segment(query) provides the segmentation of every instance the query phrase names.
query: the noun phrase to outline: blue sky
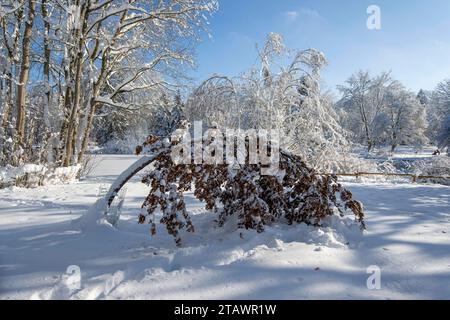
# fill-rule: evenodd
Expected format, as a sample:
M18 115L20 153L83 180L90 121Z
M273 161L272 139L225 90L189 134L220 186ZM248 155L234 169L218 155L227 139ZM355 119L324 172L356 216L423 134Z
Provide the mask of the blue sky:
M372 74L387 70L391 70L394 77L402 82L411 90L432 89L439 81L450 77L450 0L444 0L253 0L220 0L220 9L210 20L211 39L205 38L197 49L197 69L191 73L196 81L201 81L213 73L235 75L247 69L256 62L255 44L263 42L268 32L276 32L282 34L288 47L298 49L315 48L324 52L329 62L323 73L324 84L331 89L342 83L357 69L369 70ZM381 30L368 30L366 26L368 15L366 11L370 4L378 5L381 9Z

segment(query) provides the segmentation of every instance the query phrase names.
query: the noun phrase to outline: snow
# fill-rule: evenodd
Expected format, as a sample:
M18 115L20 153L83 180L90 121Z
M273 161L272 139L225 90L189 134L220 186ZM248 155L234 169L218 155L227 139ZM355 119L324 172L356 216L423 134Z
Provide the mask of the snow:
M319 229L303 225L292 226L276 225L259 234L254 231L234 230L232 222L219 229L214 228L214 216L205 212L202 205L191 194L187 194L187 208L192 216L195 234L182 233L183 246L177 249L172 238L159 225L155 237L150 236L148 225L137 225L137 217L148 188L135 177L127 185L128 190L117 230L106 223L91 230L80 229L78 218L90 210L103 190L107 190L118 175L139 158L135 156L102 155L102 162L85 180L70 184L49 185L33 189L11 188L0 190L0 299L272 299L396 299L403 298L450 299L450 187L441 185L400 183L345 183L357 199L363 201L368 229L363 235L358 229L352 228L349 219L328 218L327 225ZM367 289L367 268L374 265L381 268L381 290Z
M9 166L4 167L0 167L0 185L12 185L15 179L25 176L26 174L30 174L36 180L42 179L41 183L47 184L48 183L54 183L69 182L75 180L78 172L80 170L80 166L61 167L54 169L46 167L42 165L32 164L25 164L18 167Z

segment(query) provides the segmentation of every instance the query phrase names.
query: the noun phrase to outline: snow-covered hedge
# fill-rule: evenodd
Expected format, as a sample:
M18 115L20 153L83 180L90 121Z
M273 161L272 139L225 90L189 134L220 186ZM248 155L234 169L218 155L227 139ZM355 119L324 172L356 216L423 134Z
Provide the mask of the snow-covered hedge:
M440 156L437 156L423 160L415 161L412 166L412 170L414 174L419 175L428 176L445 177L449 177L449 179L429 179L428 178L429 182L439 183L443 184L450 185L450 157L444 155Z
M61 167L53 168L35 164L25 164L19 167L8 166L0 168L0 189L3 188L14 186L31 188L48 184L63 183L75 180L80 170L80 166Z
M194 226L186 209L183 193L192 189L196 198L206 203L206 209L217 214L217 224L220 228L227 222L233 223L238 228L254 229L259 232L263 231L266 225L277 223L291 224L296 223L303 223L320 226L324 218L336 215L344 216L347 210L355 217L356 223L365 228L362 204L352 198L352 193L341 186L335 176L321 175L306 165L301 158L286 152L280 152L279 175L261 175L261 166L254 164L240 165L237 169L226 164L175 164L171 158L172 147L178 143L153 137L149 137L145 144L137 148L138 153L155 155L154 168L144 176L142 181L151 187L150 192L143 203L138 222L142 224L146 222L151 225L151 234L156 233L155 211L159 207L162 213L162 217L159 222L165 225L168 233L174 237L177 245L181 244L179 231L183 229L189 232L194 232Z

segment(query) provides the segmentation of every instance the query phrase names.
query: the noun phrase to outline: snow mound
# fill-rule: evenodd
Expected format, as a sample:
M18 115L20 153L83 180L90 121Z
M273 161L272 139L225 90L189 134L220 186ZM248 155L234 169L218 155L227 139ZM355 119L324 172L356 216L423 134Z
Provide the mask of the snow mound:
M15 167L8 165L4 167L0 167L0 188L15 186L24 187L35 187L50 184L64 183L71 182L75 180L80 169L79 165L75 166L52 168L36 164L25 164L19 167Z
M106 229L115 230L113 226L105 219L104 214L106 206L106 198L100 198L92 205L86 213L76 220L72 221L72 226L77 228L84 232L98 232Z
M192 214L192 221L195 226L195 233L183 232L183 244L177 253L181 255L210 251L216 256L216 265L223 265L247 256L257 248L270 250L281 251L290 243L302 243L310 245L334 248L356 248L363 239L364 233L359 224L349 217L330 216L324 219L320 227L309 225L304 223L289 225L282 223L267 225L264 231L259 233L251 229L237 228L235 223L230 220L222 227L218 227L215 220L216 216L207 210L200 213ZM175 249L176 245L168 241L170 236L163 232L164 225L157 224L157 233L153 236L147 235L154 246L167 249ZM127 221L121 220L117 233L140 233L148 230L148 226L136 225L135 219ZM102 220L96 224L108 224Z

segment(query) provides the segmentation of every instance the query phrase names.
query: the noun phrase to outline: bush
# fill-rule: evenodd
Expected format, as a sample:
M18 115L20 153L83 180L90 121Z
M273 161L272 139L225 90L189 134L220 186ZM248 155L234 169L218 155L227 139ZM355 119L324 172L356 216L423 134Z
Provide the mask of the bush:
M10 166L0 167L0 189L15 186L19 187L32 188L49 184L67 183L76 180L81 166L57 167L50 167L42 165L32 164L24 164L24 165L17 167Z
M100 163L101 161L101 157L96 154L85 154L83 158L82 162L80 165L80 169L78 172L77 177L80 178L84 178L90 175Z
M445 177L449 177L449 179L428 179L427 178L428 182L444 184L446 185L450 185L450 157L443 155L439 156L435 156L428 159L415 161L412 166L412 170L414 174L428 176Z

